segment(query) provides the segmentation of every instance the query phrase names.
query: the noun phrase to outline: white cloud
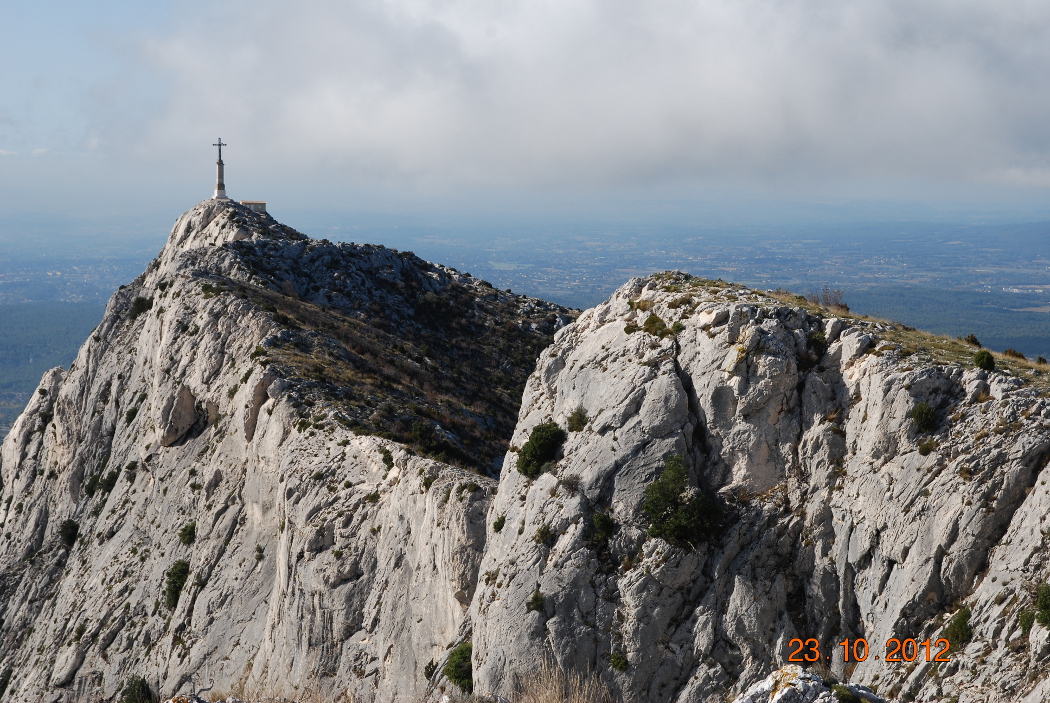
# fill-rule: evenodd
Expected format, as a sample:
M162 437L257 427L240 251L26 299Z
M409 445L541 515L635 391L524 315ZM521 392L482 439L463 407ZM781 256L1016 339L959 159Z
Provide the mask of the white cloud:
M295 5L264 0L182 5L173 33L148 43L145 55L171 80L169 100L143 133L143 149L174 153L221 133L236 154L254 166L307 171L350 182L415 183L427 186L605 186L697 181L783 184L878 178L1039 184L1050 165L1050 32L1050 4L1028 0L1005 4L982 0L810 0L648 0L306 0ZM102 134L94 144L120 143L113 134Z

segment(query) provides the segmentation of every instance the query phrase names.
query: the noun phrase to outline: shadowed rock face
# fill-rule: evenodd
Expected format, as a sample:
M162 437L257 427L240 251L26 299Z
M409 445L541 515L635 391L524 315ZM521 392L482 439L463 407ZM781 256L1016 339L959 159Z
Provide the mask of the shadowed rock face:
M1007 373L974 371L965 347L866 319L824 319L822 312L735 286L671 273L629 281L607 302L580 315L548 303L498 291L473 277L380 247L319 242L231 202L204 201L178 220L168 244L144 275L114 295L104 319L69 370L51 370L0 449L5 537L0 543L0 669L12 671L5 701L114 700L127 677L141 674L159 692L235 689L290 695L308 685L368 701L439 700L451 685L439 673L452 645L470 639L477 692L507 692L544 658L600 675L623 700L691 702L774 695L794 637L818 639L833 675L872 685L884 697L971 701L1045 701L1048 630L1018 624L1048 572L1042 548L1050 499L1044 471L1050 449L1045 381L1016 364ZM681 456L690 477L683 501L705 494L724 516L719 530L692 543L650 538L644 491L661 475L669 456ZM972 640L953 645L950 663L886 666L884 643L891 638L935 639L965 604ZM571 430L555 461L534 481L516 471L518 453L536 426L551 421ZM842 662L838 641L867 637L872 656L855 666ZM831 695L815 676L790 671L797 694ZM921 402L933 409L935 426L921 433L910 415ZM68 547L60 529L65 520L76 521L80 537ZM190 572L180 591L169 575L181 561Z

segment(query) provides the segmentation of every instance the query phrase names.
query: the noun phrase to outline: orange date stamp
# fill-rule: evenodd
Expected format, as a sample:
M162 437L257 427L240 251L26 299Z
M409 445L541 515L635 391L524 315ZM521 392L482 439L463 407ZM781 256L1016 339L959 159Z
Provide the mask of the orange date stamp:
M891 638L886 643L886 653L885 657L875 654L874 659L889 662L913 662L925 653L925 662L951 662L949 655L950 643L945 637L932 641L928 638L922 642L912 639L903 639ZM794 638L789 641L788 645L792 650L788 657L788 661L802 663L814 663L824 658L830 661L831 655L822 658L819 640ZM845 639L836 646L842 647L843 661L848 662L862 662L869 658L869 645L865 638L852 639Z

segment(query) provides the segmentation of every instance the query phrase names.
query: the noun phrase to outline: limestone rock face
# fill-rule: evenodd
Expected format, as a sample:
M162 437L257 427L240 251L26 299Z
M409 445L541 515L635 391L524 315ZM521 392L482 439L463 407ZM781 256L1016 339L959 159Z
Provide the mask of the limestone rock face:
M485 517L495 487L489 458L505 452L524 381L554 330L574 314L550 303L504 293L477 279L378 246L320 243L230 202L205 201L180 218L165 249L144 275L112 296L103 320L69 369L49 372L0 449L5 539L0 540L0 671L11 671L4 701L113 701L130 675L142 676L157 693L246 690L291 697L307 683L322 691L384 702L422 694L428 683L423 670L461 636L485 541ZM458 346L448 330L472 332L479 344ZM181 589L168 575L186 569ZM516 347L501 348L496 332Z
M535 667L547 655L563 666L598 671L624 700L712 702L755 685L788 661L794 638L817 640L821 661L839 678L865 682L894 697L906 693L918 700L1017 700L1041 680L1036 663L1048 660L1019 634L1018 612L1033 607L1033 591L1047 577L1042 545L1050 493L1044 469L1050 450L1045 380L1025 368L991 374L975 370L964 345L881 323L850 318L823 319L813 311L732 285L667 274L632 281L558 334L527 385L511 449L524 447L534 427L550 420L568 428L570 416L586 413L586 427L569 435L555 464L533 481L516 470L517 453L509 452L492 506L482 574L471 609L475 681L479 691L508 691L510 673ZM650 519L643 509L646 491L675 454L686 461L692 484L722 505L724 519L717 533L691 546L647 537ZM936 640L963 605L970 609L971 643L952 645L949 662L886 663L890 639ZM839 641L866 638L871 652L864 662L844 661ZM933 424L920 430L911 414L921 403L933 410ZM596 514L616 522L612 536L602 536ZM544 607L531 607L538 591Z
M546 660L600 677L618 700L659 703L824 701L847 693L865 700L1046 701L1050 635L1036 595L1048 577L1050 407L1040 368L1004 359L995 373L976 370L966 346L886 323L831 314L800 301L673 272L632 280L585 314L499 290L468 275L381 247L316 241L229 201L204 201L179 219L164 250L141 277L115 293L100 324L69 369L50 370L1 447L0 681L7 680L5 701L115 701L128 678L141 675L156 693L297 698L305 691L366 701L439 701L455 692L441 670L456 645L471 642L475 693L509 697ZM646 500L669 465L683 466L687 477L662 500L704 511L678 532ZM517 469L535 427L554 422L566 431L565 443L525 474ZM886 662L892 639L904 641L912 661ZM806 654L817 668L800 671L788 658L804 642ZM925 661L940 650L949 636L948 661ZM650 535L654 519L665 521L664 537Z

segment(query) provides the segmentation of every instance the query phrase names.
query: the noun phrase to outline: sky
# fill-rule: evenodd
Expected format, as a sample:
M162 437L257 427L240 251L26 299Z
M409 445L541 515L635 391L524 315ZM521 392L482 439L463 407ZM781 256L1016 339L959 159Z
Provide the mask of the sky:
M227 187L233 198L266 200L291 213L394 213L466 219L509 216L725 217L895 216L902 212L963 218L977 211L1020 220L1050 217L1050 4L1043 0L531 0L219 0L125 0L0 2L0 216L129 218L162 212L165 222L212 192L216 137L223 137Z

